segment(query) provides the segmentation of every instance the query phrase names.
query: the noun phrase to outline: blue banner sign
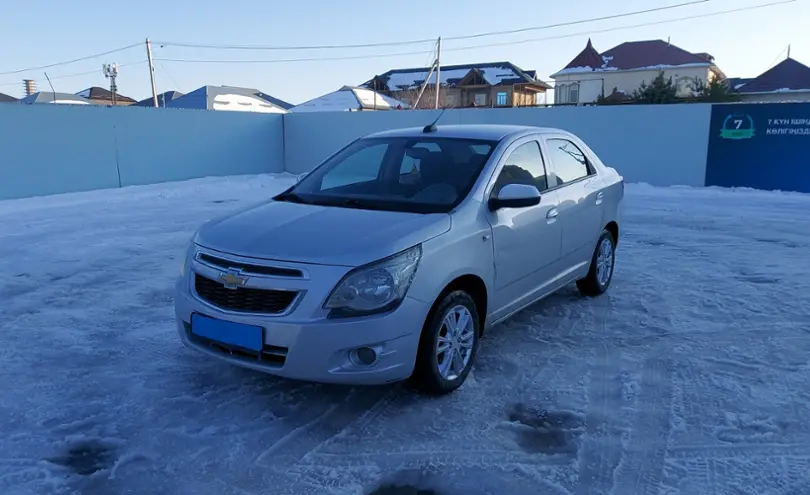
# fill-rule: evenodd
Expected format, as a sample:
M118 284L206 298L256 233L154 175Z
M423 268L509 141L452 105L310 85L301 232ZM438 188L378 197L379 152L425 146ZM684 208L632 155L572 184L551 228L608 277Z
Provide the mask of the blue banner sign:
M706 186L747 187L759 189L810 192L810 103L753 103L749 104L717 104L712 107L706 171Z

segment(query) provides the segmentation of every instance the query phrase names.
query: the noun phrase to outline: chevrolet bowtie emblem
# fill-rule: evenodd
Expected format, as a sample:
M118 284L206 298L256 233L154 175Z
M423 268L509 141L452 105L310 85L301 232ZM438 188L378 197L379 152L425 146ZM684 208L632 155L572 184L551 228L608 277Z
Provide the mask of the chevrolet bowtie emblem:
M237 288L245 285L249 277L241 275L241 270L229 269L228 272L221 274L218 279L226 288L231 289L237 289Z

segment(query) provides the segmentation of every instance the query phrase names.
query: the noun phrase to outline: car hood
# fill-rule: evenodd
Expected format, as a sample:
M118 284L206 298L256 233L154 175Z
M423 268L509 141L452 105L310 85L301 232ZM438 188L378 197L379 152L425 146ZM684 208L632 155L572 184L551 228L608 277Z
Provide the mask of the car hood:
M449 214L424 214L365 210L339 207L311 205L277 201L268 201L208 222L198 230L193 241L206 248L226 253L263 259L355 267L384 258L444 233L450 229L451 221Z

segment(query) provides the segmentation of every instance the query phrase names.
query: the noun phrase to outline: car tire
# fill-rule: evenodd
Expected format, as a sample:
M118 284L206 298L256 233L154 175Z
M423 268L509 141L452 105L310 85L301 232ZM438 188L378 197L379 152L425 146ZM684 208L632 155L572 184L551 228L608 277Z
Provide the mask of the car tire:
M421 392L433 395L442 395L450 393L460 387L470 373L477 351L481 334L480 321L475 302L469 294L463 291L454 291L445 295L429 314L421 333L414 371L409 382ZM454 329L448 325L451 321L462 324ZM445 360L453 356L460 360L454 362ZM444 352L439 352L441 347L447 348Z
M588 274L584 278L577 281L577 286L581 294L585 296L597 296L602 294L609 288L612 278L615 265L615 250L616 242L611 232L607 230L603 230L600 236L593 254Z

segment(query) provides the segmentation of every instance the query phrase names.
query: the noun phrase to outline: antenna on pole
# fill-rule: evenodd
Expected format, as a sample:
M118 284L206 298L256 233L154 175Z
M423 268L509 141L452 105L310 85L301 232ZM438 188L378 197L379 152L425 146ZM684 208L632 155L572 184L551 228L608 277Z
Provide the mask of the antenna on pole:
M114 63L115 64L102 64L102 69L105 77L110 79L111 104L115 107L117 98L116 99L117 88L116 79L118 75L118 65Z
M441 63L440 64L441 53L442 39L440 35L437 42L437 54L435 62L436 70L436 92L435 109L439 109L440 92L441 82L440 75L441 69L440 71Z
M155 75L155 70L153 61L151 48L151 44L150 40L146 37L146 47L150 76L152 90L153 100L154 107L158 108L158 101L154 73ZM165 99L164 104L165 106Z

